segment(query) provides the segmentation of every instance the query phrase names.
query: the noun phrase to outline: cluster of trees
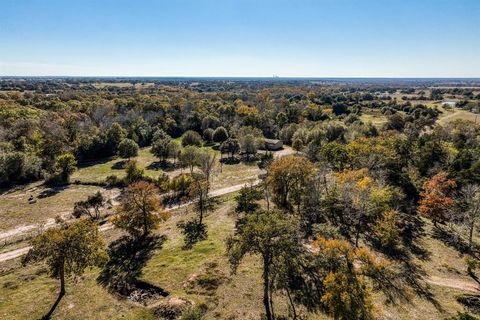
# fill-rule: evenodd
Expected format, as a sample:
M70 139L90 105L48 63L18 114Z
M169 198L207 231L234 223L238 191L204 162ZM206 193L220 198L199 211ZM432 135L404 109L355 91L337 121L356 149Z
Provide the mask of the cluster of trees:
M427 132L420 130L415 134L402 130L382 130L374 133L362 131L350 132L354 127L339 129L317 126L306 129L296 125L291 141L302 141L296 149L301 153L280 158L266 165L267 175L259 189L246 186L236 198L239 216L235 234L226 241L232 267L235 272L246 254L258 254L263 262L264 297L263 301L267 318L274 319L273 298L283 294L290 305L291 316L296 318L299 305L310 311L321 310L338 319L364 319L372 317L372 292L379 289L390 298L406 299L410 288L397 284L402 277L396 270L406 263L404 258L415 254L410 248L422 232L420 217L430 218L435 227L465 242L465 250L469 255L470 266L479 253L474 241L475 226L479 219L480 182L478 166L480 162L480 126L469 122L458 121L442 126L438 126ZM260 198L267 202L268 211L259 203ZM379 258L378 253L388 258ZM316 147L308 148L311 143Z
M360 121L360 115L367 110L382 112L390 118L386 128L415 134L433 123L439 112L429 107L380 98L387 92L395 92L405 85L365 84L360 83L347 86L321 86L299 81L287 81L279 83L259 82L210 82L192 86L187 83L173 81L155 82L153 86L137 90L134 86L122 88L97 87L93 79L82 81L69 79L58 81L31 80L23 81L5 80L0 83L6 89L0 95L0 184L7 186L48 177L54 173L56 159L63 154L73 154L78 162L82 162L117 155L127 159L136 155L138 147L150 146L155 141L160 159L175 152L175 145L171 151L154 134L160 129L174 139L184 135L182 145L218 144L222 146L221 150L231 155L240 152L249 157L259 148L259 137L281 138L288 144L295 142L296 149L306 147L313 148L312 137L307 139L299 133L292 141L293 135L297 129L307 131L320 126L327 130L335 130L344 125L348 134L374 134L374 128ZM478 108L478 97L463 90L438 89L440 93L465 94L465 106L473 110ZM34 91L14 91L18 89Z
M479 252L473 237L480 213L480 125L460 120L440 126L432 126L439 112L429 107L381 98L381 94L398 88L368 86L336 87L306 86L293 83L278 85L257 85L246 91L247 83L212 85L209 91L206 83L194 88L184 84L156 86L141 92L130 89L79 89L51 95L12 92L0 94L0 184L7 185L45 178L52 183L67 183L78 162L117 155L128 160L126 165L125 190L111 222L138 241L147 238L168 216L159 199L160 194L177 199L187 198L194 202L195 216L190 220L179 223L187 248L209 236L204 218L213 208L210 189L218 158L204 146L220 150L231 162L239 152L249 160L255 159L266 174L260 185L244 187L235 198L238 219L234 233L226 240L228 258L234 272L240 267L245 256L251 254L259 256L262 262L263 302L266 319L275 319L275 300L284 295L292 318L299 318L302 310L327 313L338 319L373 319L372 293L379 290L390 299L408 299L408 282L398 270L415 254L412 245L421 233L422 216L432 220L434 227L465 239L466 250L475 262ZM61 280L61 297L64 293L64 280L66 275L79 275L89 266L103 265L108 258L96 225L106 201L102 194L95 194L75 204L74 215L80 219L73 223L62 223L32 241L32 249L25 260L45 260L53 275ZM132 159L143 146L149 146L162 165L182 167L182 174L172 178L162 174L156 179L148 178ZM264 143L264 137L279 138L296 149L296 154L274 159L271 154L255 156ZM366 109L384 114L388 121L381 129L359 118Z

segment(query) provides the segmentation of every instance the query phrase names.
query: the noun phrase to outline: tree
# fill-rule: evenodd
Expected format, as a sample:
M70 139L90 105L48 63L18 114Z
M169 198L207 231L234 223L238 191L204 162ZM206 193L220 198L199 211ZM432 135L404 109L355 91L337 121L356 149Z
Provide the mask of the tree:
M290 255L297 252L299 247L299 242L297 232L297 222L292 216L286 215L273 211L260 211L249 215L245 218L245 222L239 226L235 234L227 239L227 252L232 271L235 272L245 256L249 254L259 254L262 260L263 296L263 303L267 320L271 320L275 318L273 308L272 295L273 289L273 281L276 270L275 266L283 259L296 259Z
M228 133L226 129L224 127L220 126L221 127L216 128L213 134L213 141L219 143L221 143L228 139Z
M271 164L267 181L268 185L272 188L274 195L274 201L280 208L287 209L291 209L292 204L297 206L297 210L298 212L308 182L312 177L314 170L313 164L305 158L300 156L286 156L276 160Z
M167 137L158 137L157 139L153 140L152 144L151 153L157 157L164 163L171 153L170 151L171 151L169 147L172 140L169 136L165 136Z
M211 176L215 169L217 162L217 158L216 160L217 155L215 153L207 151L203 151L198 154L197 159L197 164L200 169L204 175L207 185L207 192L209 188Z
M169 157L173 158L174 164L175 165L176 160L179 156L181 151L181 146L176 141L172 140L167 144L168 152Z
M295 138L292 143L292 147L297 153L301 151L303 148L303 141L299 138Z
M181 228L184 235L185 248L190 248L199 241L207 239L207 228L203 221L205 214L206 216L207 211L211 209L211 203L208 194L208 184L206 180L196 175L193 179L188 191L189 197L195 199L195 209L199 215L186 223L182 221L176 225Z
M181 167L183 168L188 167L190 170L190 174L193 174L193 169L195 165L196 165L198 161L198 157L200 153L200 149L194 146L186 146L182 151L179 156L179 162Z
M420 194L419 207L418 205L417 212L421 215L430 218L436 227L438 222L443 223L448 220L448 211L454 204L454 200L449 196L447 194L450 190L456 186L456 182L447 178L447 174L441 171L423 184L423 190Z
M126 162L126 167L125 169L126 175L124 179L126 185L128 185L132 183L137 182L143 179L144 171L143 169L138 167L136 161L134 160L130 160Z
M202 120L202 129L204 130L208 128L216 129L220 124L220 120L216 117L211 115L206 115Z
M77 162L73 154L69 153L61 155L56 159L55 164L55 171L61 182L66 183L68 183L70 177L72 173L76 170Z
M119 124L115 122L110 127L107 131L106 136L106 141L105 145L109 150L110 155L117 153L118 147L121 141L125 138L126 134L126 132Z
M391 187L382 185L370 176L367 169L360 169L358 170L346 170L335 174L336 182L335 186L339 192L339 199L335 201L337 206L341 206L341 214L340 219L342 227L346 229L345 231L355 239L355 247L359 246L360 235L371 230L372 224L386 211L390 209L395 198L395 192Z
M239 139L240 147L243 153L247 154L247 160L249 159L250 155L253 155L257 153L257 148L256 141L255 137L251 134L247 134Z
M229 158L232 159L236 153L240 150L240 146L238 140L233 138L229 138L223 142L220 147L220 151L223 153L227 153L229 154Z
M124 158L129 159L132 157L136 157L138 154L139 147L135 141L130 139L123 139L118 146L118 153L120 157L126 159Z
M374 283L376 288L380 289L386 293L392 294L392 288L395 288L394 277L391 270L389 261L378 257L368 250L364 248L353 248L351 244L346 241L333 239L318 238L311 244L315 249L320 264L326 273L323 280L323 294L321 298L321 302L324 306L329 314L335 319L344 320L357 320L373 319L373 306L371 293L372 289L365 280L369 277Z
M211 143L213 140L214 130L212 128L208 128L203 131L203 138L207 143Z
M333 113L338 116L344 114L348 112L348 106L343 103L335 103L332 108Z
M261 191L256 187L252 185L245 185L239 192L235 197L235 200L237 204L235 210L238 214L239 213L243 212L248 214L257 211L260 207L257 201L262 199L263 195Z
M160 221L166 220L169 216L168 212L164 211L161 207L157 194L158 190L153 184L143 181L134 183L127 187L127 188L115 215L112 221L114 225L125 230L131 235L136 238L146 238L151 231L157 228Z
M108 255L106 254L104 242L95 223L89 220L82 219L69 225L63 223L61 228L51 228L35 238L31 241L31 248L23 261L24 264L31 262L41 261L45 261L49 269L51 276L60 279L60 292L57 300L48 313L44 318L49 318L66 292L65 287L65 279L69 276L78 276L82 275L87 267L98 266L103 266L108 260Z
M200 135L197 132L190 130L184 133L182 137L182 146L195 146L200 147L202 144L202 139Z
M94 220L98 220L100 217L100 208L105 207L106 200L102 193L99 191L93 195L88 197L87 200L83 201L75 202L74 207L73 214L76 218L80 218L82 215L86 215L90 217L90 219ZM93 212L91 211L93 208Z
M349 155L345 147L337 142L330 142L321 147L320 153L321 159L327 161L331 166L333 170L340 171L344 169L344 168L348 166L350 162Z
M473 240L473 234L477 222L480 217L480 185L474 184L467 184L461 188L457 194L456 200L457 208L460 217L462 221L466 226L468 230L468 248L471 249Z
M373 228L373 235L375 239L379 244L381 248L390 251L396 249L400 243L401 239L401 234L403 230L401 226L400 217L400 213L396 210L388 210L384 212L381 218L377 220Z

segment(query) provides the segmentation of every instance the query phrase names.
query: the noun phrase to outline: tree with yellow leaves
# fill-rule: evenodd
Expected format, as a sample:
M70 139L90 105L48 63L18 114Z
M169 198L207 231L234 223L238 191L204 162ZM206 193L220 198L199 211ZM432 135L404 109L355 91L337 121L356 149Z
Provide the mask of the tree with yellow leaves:
M389 284L394 280L390 262L377 256L370 251L364 248L353 248L349 242L342 240L319 238L312 243L312 245L321 264L327 273L323 280L323 294L321 297L321 302L324 306L329 314L335 319L343 320L366 319L373 319L372 287L368 284L367 279L372 280L376 285L375 287L387 291L389 290Z
M352 229L355 240L355 246L358 247L360 235L371 228L372 223L385 211L389 209L392 204L394 197L394 189L388 186L383 186L370 176L367 169L360 169L358 170L347 170L335 174L337 188L340 192L340 197L343 208L343 223L348 227Z
M273 161L270 167L269 175L267 178L268 185L273 189L274 197L274 202L281 208L291 210L294 204L297 208L298 212L309 180L313 178L314 168L313 164L307 159L301 156L294 155L292 156L286 156Z

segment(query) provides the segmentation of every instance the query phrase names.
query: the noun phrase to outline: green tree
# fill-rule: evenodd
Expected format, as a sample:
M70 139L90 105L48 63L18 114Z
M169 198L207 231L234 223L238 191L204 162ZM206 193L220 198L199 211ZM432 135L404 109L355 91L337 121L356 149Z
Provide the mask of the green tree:
M130 139L123 139L118 146L118 153L120 157L125 159L129 159L132 157L136 157L138 154L139 147L135 141Z
M75 202L74 207L73 214L77 219L83 215L89 216L91 220L98 220L100 217L100 208L104 207L106 203L106 199L100 191L98 191L93 196L88 196L87 200L83 201Z
M151 153L157 157L163 162L165 162L170 155L171 154L170 145L172 141L170 137L160 137L156 139L155 139L152 143Z
M179 156L179 162L181 167L183 168L188 167L190 171L190 174L193 174L193 170L195 165L197 165L198 161L198 157L200 153L200 149L197 147L189 145L183 149Z
M40 235L34 238L31 242L32 247L23 260L24 264L31 262L44 261L47 265L52 276L60 280L60 292L57 300L48 313L44 318L49 318L66 292L65 287L65 279L69 276L81 276L87 267L102 266L108 261L108 255L106 254L104 242L95 223L89 220L82 219L69 225L63 224L61 228L50 228Z
M260 255L262 262L263 294L263 303L267 320L271 320L275 318L273 309L272 294L274 288L273 281L276 271L275 266L287 257L291 257L291 253L296 253L299 246L297 231L297 223L291 215L286 215L273 211L260 211L247 216L244 223L239 226L235 234L227 239L227 252L233 272L236 272L239 265L245 256L249 254L256 254Z
M247 134L239 139L240 147L243 153L247 154L247 159L249 159L251 155L255 155L257 152L257 146L255 137L251 134Z
M203 138L207 143L211 143L213 141L213 137L214 131L212 128L208 128L203 131Z
M244 212L245 213L252 213L258 210L261 206L256 202L263 198L262 191L255 186L251 185L245 185L239 192L235 197L236 205L235 211L238 213Z
M106 136L106 141L105 145L109 150L110 155L117 153L118 147L120 143L126 136L126 132L119 124L115 122L110 127L107 131Z
M137 182L143 179L144 174L144 170L143 169L138 167L137 162L134 160L130 160L126 162L126 167L125 169L126 175L124 179L125 184L128 185L132 183Z
M219 143L221 143L228 139L228 133L226 129L224 127L220 126L221 127L216 128L213 134L213 141Z
M271 164L267 181L268 185L272 188L274 195L274 201L280 208L287 209L291 209L292 205L297 205L298 213L309 179L311 179L314 172L314 168L311 162L306 158L299 156L286 156L276 160Z
M220 147L220 150L222 154L225 153L229 154L229 158L232 159L236 153L238 153L240 149L240 146L238 140L233 138L229 138L223 142Z
M61 155L56 159L55 164L55 170L56 174L59 178L62 183L68 183L71 175L76 170L77 162L74 155L70 153L65 154Z
M200 135L196 132L191 130L187 131L182 135L182 146L186 147L187 146L195 146L200 147L202 144L202 139Z

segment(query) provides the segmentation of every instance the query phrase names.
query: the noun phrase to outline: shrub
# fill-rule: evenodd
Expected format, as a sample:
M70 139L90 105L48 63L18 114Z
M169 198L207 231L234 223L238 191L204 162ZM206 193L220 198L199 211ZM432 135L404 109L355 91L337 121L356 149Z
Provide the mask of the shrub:
M182 137L182 146L186 146L191 145L200 147L202 144L202 139L200 135L197 132L190 130L184 133Z
M120 157L129 159L138 155L138 152L139 148L136 142L130 139L123 139L120 143L118 147L118 153Z

